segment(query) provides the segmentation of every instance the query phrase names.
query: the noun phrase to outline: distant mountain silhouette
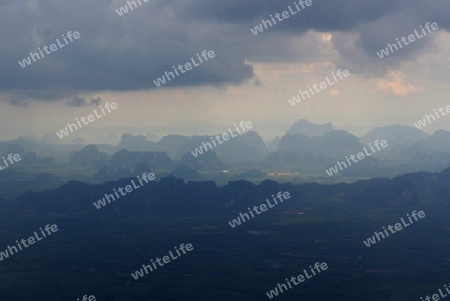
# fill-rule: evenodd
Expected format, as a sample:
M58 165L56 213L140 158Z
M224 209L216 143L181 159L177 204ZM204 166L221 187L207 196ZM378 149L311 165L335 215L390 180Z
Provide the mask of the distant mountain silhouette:
M281 139L281 138L277 136L271 140L267 142L266 141L266 145L268 152L276 152L278 150L278 146Z
M130 134L125 134L123 135L122 135L121 139L117 147L118 150L122 149L126 149L132 151L155 151L156 149L156 143L147 140L145 136L139 135L141 136L134 136Z
M218 187L215 182L210 181L202 182L188 182L172 177L168 177L149 182L138 188L131 193L121 197L102 209L101 215L110 212L114 214L127 213L184 212L235 211L261 204L267 198L279 191L288 191L292 199L273 209L272 211L309 206L330 206L334 200L339 200L339 207L357 206L374 207L401 206L407 204L418 205L422 202L433 203L440 206L450 206L450 190L448 186L450 179L450 168L441 172L432 174L424 172L409 174L391 179L376 179L361 181L351 184L324 185L316 184L304 184L300 185L286 184L280 184L274 181L266 180L257 185L244 181L231 181L223 187ZM34 193L28 192L9 204L19 210L32 210L45 213L49 212L68 213L90 212L94 214L100 214L92 203L104 197L105 193L112 193L113 189L129 185L131 180L136 178L126 178L118 181L95 185L72 181L56 189Z
M406 148L412 145L416 142L423 139L427 138L428 134L414 127L401 125L390 125L382 127L378 127L368 132L365 136L361 137L361 141L365 144L372 143L376 140L386 140L389 146L384 153L385 154L387 153L398 152L398 150Z
M426 138L415 143L414 146L419 146L423 148L424 149L426 149L434 151L446 153L450 153L450 132L442 130L438 130L430 136L426 137Z
M261 137L254 131L249 131L237 137L232 138L229 140L218 146L216 152L219 159L225 163L233 164L234 163L242 163L253 164L259 160L263 159L268 152L265 144Z
M305 119L300 119L292 125L290 129L286 132L286 135L290 135L301 134L308 137L321 136L322 136L327 133L333 131L334 129L331 123L325 123L321 125L312 123Z
M263 159L267 152L265 144L261 137L255 131L250 131L236 137L231 138L221 144L216 142L217 146L212 149L216 153L219 160L225 163L231 163L252 162ZM179 135L171 135L165 136L156 144L159 151L163 151L173 158L179 158L192 150L199 147L204 143L210 143L213 147L210 137L214 137L217 135L205 136L194 136L190 137ZM200 159L205 153L199 156ZM212 150L208 150L207 154Z
M101 167L107 164L108 156L107 154L99 151L96 145L87 145L81 151L71 153L69 157L70 157L70 164L75 165L94 167Z
M200 146L204 142L210 142L210 136L202 135L204 136L194 136L190 137L181 135L169 135L163 137L157 144L158 151L165 152L173 159L178 159L185 154L190 151Z
M407 148L399 149L396 154L389 154L388 158L395 161L398 166L396 171L400 173L412 172L420 170L434 171L438 171L450 166L450 133L446 131L440 130L422 140L416 142Z
M264 173L279 171L296 171L317 178L338 161L343 161L346 155L355 154L363 150L364 144L373 143L377 140L387 140L389 145L385 149L339 173L339 176L364 177L392 176L424 170L434 172L450 166L450 132L441 130L429 135L411 126L392 125L373 129L360 139L344 131L333 130L333 126L328 123L320 125L302 119L293 124L287 135L274 139L266 144L256 132L252 131L231 138L196 156L190 152L206 143L213 144L210 138L217 135L186 136L180 135L167 135L157 142L148 141L146 137L124 134L118 145L78 145L70 144L70 140L51 144L32 136L0 142L1 154L20 153L23 159L17 167L2 173L3 187L15 196L30 188L39 189L37 183L46 183L41 187L54 187L60 183L73 179L97 183L102 181L115 180L135 174L136 165L143 164L139 171L149 168L159 170L161 175L190 176L186 179L198 179L197 174L217 180L232 177L237 172L241 174L235 179L246 178L253 181L261 176L256 172L250 172L256 166L263 169ZM45 165L39 175L31 173L27 170L39 164ZM32 186L20 185L24 190L14 192L13 186L19 187L16 181L28 182ZM59 165L66 165L67 169L74 168L70 175L58 171ZM218 172L226 168L232 172L228 176ZM82 166L88 173L80 173L78 166ZM49 185L55 174L57 178L53 185Z

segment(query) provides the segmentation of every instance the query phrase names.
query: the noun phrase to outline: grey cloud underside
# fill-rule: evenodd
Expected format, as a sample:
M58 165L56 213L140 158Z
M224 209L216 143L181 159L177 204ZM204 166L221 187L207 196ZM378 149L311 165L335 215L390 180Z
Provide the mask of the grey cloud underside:
M90 101L86 101L86 99L81 97L76 97L74 98L68 99L66 104L69 106L75 107L98 106L101 102L101 98L91 99Z
M379 0L375 1L347 0L343 1L327 0L312 0L312 5L306 8L298 14L291 17L274 30L300 32L312 29L320 31L345 31L352 30L359 23L363 23L381 18L391 13L399 11L412 1L406 0ZM271 14L280 13L284 11L289 11L289 6L296 12L294 2L299 2L286 0L276 1L242 0L220 1L198 0L193 0L186 8L183 14L186 20L192 19L192 18L230 23L240 22L249 24L249 21L255 22L259 22L263 19L267 20Z
M183 86L243 84L253 77L253 68L246 61L278 62L301 61L307 62L320 59L321 55L326 55L321 44L311 41L306 49L293 49L290 45L292 40L310 30L336 33L332 42L344 61L357 64L360 72L369 72L380 65L394 64L409 59L425 48L433 39L419 43L380 62L375 53L399 36L407 34L426 22L437 22L441 28L450 28L448 13L450 9L450 1L438 0L429 1L407 0L313 0L312 6L256 36L249 31L272 14L286 10L295 1L251 0L232 0L222 1L200 0L168 0L150 1L122 16L118 15L115 10L124 5L126 1L97 0L63 1L50 0L32 1L8 1L0 3L0 33L2 37L0 63L0 91L5 98L19 105L30 99L54 101L59 98L66 98L69 105L85 104L90 102L73 100L85 93L107 90L121 91L155 89L154 81L166 71L172 71L172 66L189 62L192 57L203 50L215 50L216 57L168 82L163 87ZM56 39L69 31L80 31L81 38L33 63L25 68L21 68L18 63L40 47L54 43ZM352 40L345 34L353 34L356 38Z

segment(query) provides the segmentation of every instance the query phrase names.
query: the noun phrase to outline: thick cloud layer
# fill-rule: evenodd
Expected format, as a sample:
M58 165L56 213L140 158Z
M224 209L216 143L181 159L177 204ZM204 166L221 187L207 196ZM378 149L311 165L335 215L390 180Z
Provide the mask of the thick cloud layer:
M450 28L449 12L450 4L448 0L421 1L417 0L313 0L312 6L256 36L249 30L272 14L284 12L290 4L294 8L294 1L282 0L232 0L222 1L200 0L181 0L139 1L143 4L120 17L116 12L126 1L95 0L64 1L56 0L33 0L17 1L7 0L0 3L0 33L3 39L0 45L0 93L9 101L19 105L26 104L30 99L53 101L64 98L69 105L82 106L89 104L80 95L91 92L110 90L122 91L156 89L153 81L179 64L183 65L203 50L214 50L216 57L169 82L165 86L185 86L242 84L254 77L253 68L247 61L278 62L300 61L309 62L325 58L337 64L346 64L355 68L353 72L370 74L383 72L388 68L410 59L425 50L432 41L433 37L420 40L403 51L381 60L374 54L397 38L411 33L427 22L437 22L441 30ZM37 52L37 47L49 46L69 31L80 31L81 38L23 68L18 64L32 52ZM307 35L310 30L320 32L331 32L334 54L323 49L323 45ZM300 38L304 46L299 47L296 43Z

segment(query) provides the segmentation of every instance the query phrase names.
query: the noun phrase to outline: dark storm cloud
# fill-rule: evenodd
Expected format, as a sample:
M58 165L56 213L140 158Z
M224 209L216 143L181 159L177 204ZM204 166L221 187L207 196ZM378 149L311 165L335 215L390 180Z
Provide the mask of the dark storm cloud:
M205 84L221 85L230 83L239 84L253 76L252 66L245 64L245 54L226 50L214 32L202 35L203 27L191 28L177 21L167 6L148 2L121 17L114 11L127 2L96 1L61 2L47 0L40 2L29 1L22 3L12 2L3 5L0 15L0 33L6 38L0 47L2 54L0 61L0 68L5 71L0 74L0 89L8 100L16 104L26 104L32 99L40 100L46 98L39 95L39 91L53 91L61 97L71 97L63 92L76 90L81 93L106 90L117 90L122 91L152 89L157 88L153 82L166 71L173 71L172 66L185 63L204 50L214 50L217 57L169 82L164 86L193 86ZM80 31L81 38L53 52L23 68L17 63L33 52L37 52L37 47L49 46L69 31ZM21 25L11 17L15 14L20 15ZM49 102L55 98L49 97Z
M358 0L312 0L313 5L307 8L298 15L293 16L278 26L273 30L284 31L288 30L296 32L300 32L312 29L320 31L347 31L352 29L359 23L363 23L382 18L388 14L396 12L408 6L412 0L368 0L364 1ZM192 18L229 23L240 22L244 23L255 22L259 22L263 19L267 20L271 14L280 13L288 10L288 5L295 11L294 1L286 0L273 1L247 0L213 1L205 0L194 0L187 3L183 10L183 16L188 20Z
M333 44L348 64L355 63L362 72L368 72L395 59L397 63L408 59L430 42L417 43L406 50L381 62L374 57L376 52L402 34L407 34L426 22L437 22L441 28L449 28L448 12L450 8L450 2L442 0L423 1L415 0L313 0L313 5L257 36L253 35L249 30L271 15L286 10L295 1L251 0L167 0L149 1L120 17L115 10L124 5L128 1L92 0L67 1L49 0L9 1L0 3L0 33L2 40L0 47L0 87L1 99L20 105L25 105L34 100L54 101L65 98L67 105L84 105L88 104L80 94L108 90L122 91L156 89L153 81L179 64L184 64L203 50L214 50L216 57L168 82L164 87L181 86L243 84L253 78L253 68L245 61L279 62L319 60L325 53L320 43L310 40L302 50L291 46L292 40L310 30L333 32ZM39 47L48 46L69 31L79 31L82 37L22 69L18 63ZM356 38L352 40L338 32L353 34ZM351 47L346 42L353 42Z
M54 102L58 102L63 101L66 105L71 106L83 106L96 105L101 102L101 98L93 99L92 98L91 102L86 102L84 98L78 97L80 96L76 92L68 90L55 90L51 91L47 90L42 91L36 90L28 90L25 88L22 90L9 90L0 94L0 99L8 102L14 105L19 106L26 107L32 104L37 101Z
M291 33L300 34L310 30L321 32L352 32L357 33L359 39L351 41L359 48L372 57L382 48L386 47L387 43L394 43L396 38L410 34L416 29L428 22L437 22L440 28L449 29L450 25L449 15L450 9L450 1L444 0L425 1L421 0L346 0L342 1L328 0L312 0L313 5L306 8L298 14L280 22L266 30L258 38L263 39L264 35L274 33L278 34ZM288 11L289 6L295 10L294 1L289 0L271 1L248 0L211 1L205 0L194 0L182 7L181 13L185 20L196 19L224 24L228 23L237 24L242 24L250 28L260 24L262 20L270 20L269 16ZM407 58L417 50L426 46L427 42L423 41L413 44L404 51L395 55ZM371 66L370 57L365 59L367 67ZM344 56L352 57L353 53L345 52ZM334 41L339 45L344 41ZM397 63L403 60L396 58Z

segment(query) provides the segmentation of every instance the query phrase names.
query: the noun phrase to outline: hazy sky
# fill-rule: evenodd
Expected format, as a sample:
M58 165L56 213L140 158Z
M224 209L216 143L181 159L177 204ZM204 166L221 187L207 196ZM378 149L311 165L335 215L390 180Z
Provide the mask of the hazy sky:
M313 5L256 35L249 31L271 15L294 8L294 1L276 0L151 0L121 16L115 11L128 3L122 0L80 0L76 1L38 0L11 1L0 1L0 32L3 40L0 46L0 114L1 138L15 134L56 132L69 122L92 113L98 103L117 101L120 108L84 128L123 126L147 127L168 125L174 123L217 123L223 125L225 131L240 120L250 120L256 124L266 121L290 124L302 117L316 123L330 122L338 126L352 125L356 134L375 126L394 124L412 125L435 109L450 105L448 81L450 77L450 0L312 0ZM323 81L338 69L349 69L351 76L292 107L287 100L308 86ZM158 88L152 82L179 64L183 65L204 50L214 50L215 57ZM437 22L439 29L381 59L375 54L397 38L412 34L427 22ZM49 46L69 31L78 31L82 37L24 68L17 64L40 47ZM428 133L440 128L450 130L450 116L444 117L425 128ZM201 127L201 133L209 130Z

